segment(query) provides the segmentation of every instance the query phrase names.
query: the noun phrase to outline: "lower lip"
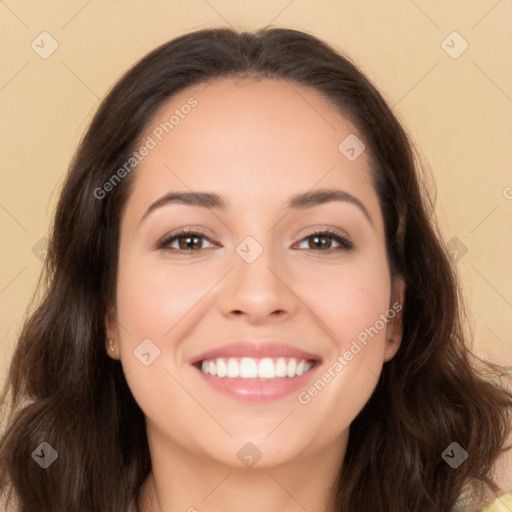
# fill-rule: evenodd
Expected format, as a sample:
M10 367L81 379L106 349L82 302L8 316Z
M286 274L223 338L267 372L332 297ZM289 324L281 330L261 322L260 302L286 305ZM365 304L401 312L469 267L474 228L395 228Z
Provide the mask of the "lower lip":
M251 380L225 377L221 378L203 373L200 369L194 367L200 374L206 383L215 390L224 394L235 400L246 401L266 401L277 400L297 391L304 387L311 379L320 364L317 362L309 371L299 376L290 378L286 377L263 381Z

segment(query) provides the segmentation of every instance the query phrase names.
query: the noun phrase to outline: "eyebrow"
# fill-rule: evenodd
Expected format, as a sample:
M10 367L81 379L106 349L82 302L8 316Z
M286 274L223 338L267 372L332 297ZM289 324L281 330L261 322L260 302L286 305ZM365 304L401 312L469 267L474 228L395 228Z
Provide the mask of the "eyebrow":
M296 195L289 198L285 205L285 209L298 210L302 210L334 201L347 202L356 206L365 216L373 226L373 221L368 211L362 202L357 198L348 192L338 189L326 188L328 189L317 189ZM151 204L146 211L139 222L139 224L152 212L161 207L171 204L182 204L211 209L219 209L224 211L229 208L230 203L219 194L207 192L187 192L178 191L174 192L169 192Z

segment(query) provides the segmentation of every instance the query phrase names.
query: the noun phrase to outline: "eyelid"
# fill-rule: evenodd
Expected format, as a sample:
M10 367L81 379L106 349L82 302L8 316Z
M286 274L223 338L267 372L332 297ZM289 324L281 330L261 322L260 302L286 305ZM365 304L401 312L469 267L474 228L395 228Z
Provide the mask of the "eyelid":
M343 230L334 226L326 224L321 224L319 225L309 226L300 231L297 237L300 240L302 240L306 237L319 233L329 233L349 240L350 238L347 233Z

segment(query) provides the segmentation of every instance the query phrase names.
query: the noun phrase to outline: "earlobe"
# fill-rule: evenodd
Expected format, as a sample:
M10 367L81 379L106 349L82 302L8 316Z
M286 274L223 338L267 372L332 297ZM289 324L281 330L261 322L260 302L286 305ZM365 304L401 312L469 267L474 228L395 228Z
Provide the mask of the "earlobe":
M108 309L105 320L105 328L107 341L106 342L106 349L108 356L114 359L118 360L118 353L115 340L118 339L117 336L118 332L117 332L115 316L115 311L113 306L109 306Z
M391 360L399 350L402 341L403 327L403 315L402 313L405 294L405 282L402 276L397 275L393 280L391 299L390 307L387 315L389 319L386 328L386 338L385 361Z
M114 359L117 359L117 357L115 357L116 350L114 347L114 343L116 342L112 338L108 340L106 348L107 348L107 353L109 356L110 357Z

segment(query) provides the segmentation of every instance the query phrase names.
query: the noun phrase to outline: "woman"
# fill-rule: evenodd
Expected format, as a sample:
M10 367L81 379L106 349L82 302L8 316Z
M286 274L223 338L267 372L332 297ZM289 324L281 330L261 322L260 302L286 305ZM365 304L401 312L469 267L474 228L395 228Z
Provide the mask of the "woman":
M378 92L353 63L318 39L295 30L269 29L252 34L214 28L184 35L152 51L122 77L101 105L77 151L59 200L45 269L48 285L43 300L25 324L13 358L3 400L12 410L0 447L2 493L20 511L164 511L187 510L430 511L477 510L504 490L493 471L508 442L512 394L505 387L502 370L473 356L463 333L458 281L432 218L432 207L420 183L411 141Z

